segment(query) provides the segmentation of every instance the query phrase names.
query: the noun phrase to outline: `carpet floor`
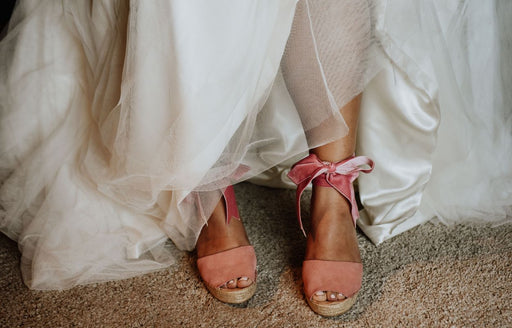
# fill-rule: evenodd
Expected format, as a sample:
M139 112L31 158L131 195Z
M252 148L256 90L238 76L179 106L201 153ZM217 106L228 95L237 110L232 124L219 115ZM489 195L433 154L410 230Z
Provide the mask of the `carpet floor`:
M258 256L258 289L254 297L246 303L238 306L225 305L213 299L202 285L196 268L194 254L176 251L177 263L168 269L125 280L76 287L65 291L30 291L22 282L19 267L20 255L14 242L4 236L0 235L0 327L512 327L512 223L497 228L459 225L451 227L429 223L402 234L376 247L360 232L358 236L365 268L362 289L357 303L347 314L333 318L324 318L315 314L308 308L302 292L300 268L306 242L296 223L293 190L270 189L245 183L236 187L239 208L250 239L254 245ZM304 197L306 209L308 197Z

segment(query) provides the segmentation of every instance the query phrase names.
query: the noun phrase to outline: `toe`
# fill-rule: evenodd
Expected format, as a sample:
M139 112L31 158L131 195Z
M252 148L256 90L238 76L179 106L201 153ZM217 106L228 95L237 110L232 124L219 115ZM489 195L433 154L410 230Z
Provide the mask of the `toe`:
M326 301L326 293L322 291L317 291L312 297L313 300L318 301Z
M337 299L340 300L345 300L346 298L342 293L338 293Z
M327 300L330 301L337 301L338 299L338 293L336 292L329 291L325 294L327 295Z
M239 288L244 288L250 286L252 284L252 280L250 278L246 277L242 277L238 279L237 286Z
M226 283L226 287L232 289L237 287L237 283L236 280L231 280Z

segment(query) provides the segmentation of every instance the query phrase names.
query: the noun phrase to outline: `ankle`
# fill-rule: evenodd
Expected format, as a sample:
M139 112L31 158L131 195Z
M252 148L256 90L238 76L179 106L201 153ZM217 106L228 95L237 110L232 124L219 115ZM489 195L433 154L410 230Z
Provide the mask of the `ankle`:
M320 187L313 186L313 189L311 201L311 215L312 219L324 216L328 213L338 214L339 216L347 214L350 215L350 205L347 199L341 195L338 191L332 188Z
M202 257L241 246L246 246L250 245L243 223L238 219L232 219L228 224L226 220L226 212L223 199L221 199L211 215L207 223L203 227L198 237L196 244L197 257Z
M337 163L344 160L354 156L355 151L354 147L350 147L343 149L315 149L310 152L314 154L322 161L334 163Z
M311 214L311 227L307 242L306 259L335 260L340 260L352 262L360 262L361 260L357 240L357 236L352 218L349 202L335 190L331 188L315 187L313 192Z

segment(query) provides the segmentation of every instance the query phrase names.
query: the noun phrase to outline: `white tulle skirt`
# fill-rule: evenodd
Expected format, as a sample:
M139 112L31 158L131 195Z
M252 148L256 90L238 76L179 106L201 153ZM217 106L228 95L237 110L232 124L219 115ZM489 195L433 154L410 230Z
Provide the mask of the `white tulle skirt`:
M342 137L348 130L337 110L365 88L358 151L377 160L376 172L360 180L361 198L366 208L360 226L377 243L436 216L446 222L468 220L502 222L510 219L512 198L511 101L503 91L510 85L510 42L507 15L496 15L496 6L509 6L503 2L451 1L389 2L264 0L250 3L246 1L33 1L19 1L5 38L0 42L0 115L1 231L18 242L22 255L22 273L29 288L58 290L80 284L125 278L169 266L173 260L165 242L170 238L180 249L193 250L196 238L227 185L251 178L263 184L288 185L282 174L286 166L275 166L301 157L308 149Z

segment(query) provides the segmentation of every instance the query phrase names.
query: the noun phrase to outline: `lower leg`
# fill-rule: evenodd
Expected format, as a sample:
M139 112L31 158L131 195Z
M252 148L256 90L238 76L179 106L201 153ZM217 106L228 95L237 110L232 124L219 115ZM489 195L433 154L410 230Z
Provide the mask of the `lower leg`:
M357 129L361 99L361 93L339 110L349 129L348 133L345 137L322 146L312 149L311 152L317 155L321 160L333 162L337 162L350 156L355 152Z
M356 233L353 222L348 201L332 188L314 187L311 202L311 230L308 236L306 254L305 259L329 260L355 262L361 262ZM322 146L315 148L311 152L317 155L320 160L332 162L338 162L354 154L361 96L360 94L340 110L349 128L348 134L343 138ZM326 291L326 293L319 293L312 298L319 301L344 299L344 297L333 292Z

